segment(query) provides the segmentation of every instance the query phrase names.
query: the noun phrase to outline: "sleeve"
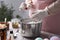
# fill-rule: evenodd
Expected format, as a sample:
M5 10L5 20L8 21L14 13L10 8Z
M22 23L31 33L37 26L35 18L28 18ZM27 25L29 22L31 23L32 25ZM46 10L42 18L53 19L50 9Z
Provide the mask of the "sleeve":
M60 5L60 0L57 0L48 6L48 10L47 10L49 14L53 15L58 12L57 11L59 11L59 7L60 7L59 5ZM53 14L54 13L54 14Z
M48 8L49 9L50 9L57 5L60 1L58 0L56 0L56 1L49 5Z

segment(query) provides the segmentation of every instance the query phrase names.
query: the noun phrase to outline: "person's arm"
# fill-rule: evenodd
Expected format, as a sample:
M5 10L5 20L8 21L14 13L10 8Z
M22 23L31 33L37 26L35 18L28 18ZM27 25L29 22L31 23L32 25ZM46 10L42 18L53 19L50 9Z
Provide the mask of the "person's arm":
M45 7L50 5L51 4L57 0L44 0L42 1L37 1L37 8L40 9L45 9Z
M43 5L46 9L46 7L49 9L51 9L51 6L52 8L57 0L48 0L50 1L46 0ZM44 10L49 11L47 9Z
M38 11L37 10L35 14L32 14L31 18L35 20L40 20L43 19L44 17L48 16L48 13L49 13L49 9L51 9L52 10L52 8L54 8L54 5L56 4L57 5L56 3L58 3L57 0L54 1L54 3L52 2L50 3L50 5L46 7L44 10L38 10ZM55 4L54 3L55 3Z
M49 15L54 15L53 12L57 11L56 8L57 10L59 6L60 8L59 4L60 6L60 0L56 0L56 1L48 6L48 10L47 10Z
M56 0L56 1L49 5L48 8L49 9L51 9L58 4L59 4L60 1L58 0Z

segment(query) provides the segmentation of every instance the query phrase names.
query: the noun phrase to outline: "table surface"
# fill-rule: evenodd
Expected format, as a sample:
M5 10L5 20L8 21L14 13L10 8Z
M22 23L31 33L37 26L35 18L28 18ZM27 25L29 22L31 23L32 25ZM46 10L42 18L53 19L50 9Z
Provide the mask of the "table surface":
M33 40L31 39L24 38L21 34L21 31L17 33L16 32L13 34L17 34L17 38L13 40ZM8 40L10 36L9 31L6 33L8 33L7 36L7 40ZM14 31L16 31L15 29Z
M14 29L10 26L11 27L9 31L7 33L7 40L10 38L10 30L12 29L13 30L13 34L18 36L17 37L17 38L13 40L33 40L35 39L30 39L24 38L21 34L21 27L17 28L19 29ZM45 38L49 38L54 35L56 35L51 33L50 33L42 31L41 32L40 37ZM19 30L19 32L16 31Z
M15 33L13 34L17 34L17 38L13 40L33 40L35 39L30 39L24 38L21 34L21 29L19 29L20 31L16 33L17 29L14 29L14 31ZM42 31L41 30L41 35L40 33L41 38L49 38L54 35L56 35L51 33L50 33ZM9 36L9 30L8 33L7 31L8 35L7 37L9 38L10 34Z

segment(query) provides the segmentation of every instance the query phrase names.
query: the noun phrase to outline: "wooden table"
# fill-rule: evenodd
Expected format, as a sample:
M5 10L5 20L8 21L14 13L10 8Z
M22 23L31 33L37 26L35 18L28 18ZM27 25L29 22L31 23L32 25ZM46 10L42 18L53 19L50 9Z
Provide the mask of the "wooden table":
M0 29L0 32L1 40L6 40L6 39L7 27L6 28Z

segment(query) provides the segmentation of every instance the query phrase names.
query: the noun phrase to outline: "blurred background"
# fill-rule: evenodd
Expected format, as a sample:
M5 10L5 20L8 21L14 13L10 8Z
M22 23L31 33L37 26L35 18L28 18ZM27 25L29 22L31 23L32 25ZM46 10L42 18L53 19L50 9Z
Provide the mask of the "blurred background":
M0 8L4 10L7 10L7 9L11 11L11 13L7 11L4 11L3 14L0 12L1 15L3 15L4 14L4 17L3 16L1 16L2 18L1 18L2 20L7 17L5 16L7 13L12 15L10 15L10 18L7 18L8 21L10 21L13 18L19 17L19 20L20 18L25 18L25 17L28 17L25 15L24 11L19 11L19 7L22 1L23 2L24 0L0 0ZM6 9L4 9L2 8L2 3L5 7L4 8L6 8ZM2 11L2 10L1 10ZM26 13L27 14L27 13Z

